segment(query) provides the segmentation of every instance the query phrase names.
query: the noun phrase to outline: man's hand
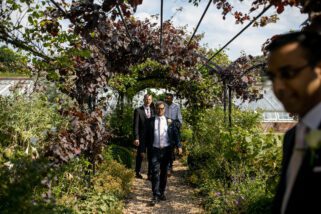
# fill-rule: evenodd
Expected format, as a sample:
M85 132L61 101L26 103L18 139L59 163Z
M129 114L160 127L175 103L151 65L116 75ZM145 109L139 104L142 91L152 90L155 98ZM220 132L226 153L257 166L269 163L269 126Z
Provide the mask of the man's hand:
M181 156L183 152L182 149L183 148L178 148L177 151L178 151L178 155L180 155Z
M145 159L145 153L140 153L141 158L144 159Z
M133 144L136 146L140 146L138 145L140 144L138 139L134 140Z

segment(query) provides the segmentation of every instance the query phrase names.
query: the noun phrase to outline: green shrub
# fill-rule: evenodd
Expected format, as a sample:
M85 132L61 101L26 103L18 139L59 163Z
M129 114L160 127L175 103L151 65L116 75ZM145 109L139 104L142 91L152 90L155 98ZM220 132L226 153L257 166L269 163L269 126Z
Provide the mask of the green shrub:
M186 125L182 127L181 132L181 141L186 142L192 142L193 133L192 130L185 126L188 126Z
M85 200L81 200L75 205L74 209L80 214L89 214L87 213L104 214L108 213L117 214L122 214L123 205L121 201L115 196L113 194L103 193L89 193L88 195L87 193L87 197Z
M113 145L109 146L109 151L111 154L114 160L115 160L124 165L128 168L131 168L132 166L132 162L133 162L131 153L127 148L120 146L116 145Z
M118 183L120 184L115 184L115 186L120 186L120 189L115 189L112 191L116 191L118 197L122 198L127 195L130 191L130 187L131 187L134 176L134 174L133 170L129 169L128 169L123 165L113 160L103 162L100 166L97 171L97 174L93 180L97 179L98 181L99 179L104 183L110 183L111 185L114 183ZM113 180L109 179L107 179L111 177L113 178ZM97 185L101 185L98 182ZM111 188L106 188L109 189L113 189ZM107 184L102 184L105 185Z
M44 149L47 144L48 130L53 132L63 126L67 126L66 118L61 117L58 111L61 105L55 102L51 103L48 99L55 99L55 95L43 94L36 94L29 97L18 96L6 97L0 97L0 209L0 213L30 213L34 214L49 213L121 213L123 206L122 200L129 192L133 177L133 171L128 169L122 164L131 165L131 159L128 150L122 147L115 146L103 154L105 158L102 162L97 163L96 174L94 175L89 161L82 157L75 158L71 161L62 165L53 167L46 158L44 153ZM117 162L112 158L114 157L122 163Z
M12 155L9 157L5 157L5 163L0 165L0 213L28 213L32 214L49 213L73 213L71 209L63 205L57 205L51 199L50 195L47 195L48 191L46 184L43 182L48 175L54 171L49 166L45 159L41 158L34 160L22 151L21 152L16 148L12 150Z
M133 139L132 135L133 125L133 120L134 110L131 105L125 105L122 109L118 106L111 114L110 113L106 119L106 124L108 128L112 130L113 134L113 138L111 139L111 143L126 147L133 147L132 143Z
M19 146L26 150L27 153L32 153L32 148L37 149L41 149L45 144L48 131L59 129L60 126L66 125L66 120L57 112L58 106L48 101L46 95L42 94L35 94L29 97L17 95L5 97L0 97L0 136L1 146Z
M94 176L88 177L88 168L89 164L84 158L76 159L69 163L60 173L55 184L53 184L52 191L58 205L68 207L78 213L121 213L123 206L122 200L129 193L134 174L131 170L127 169L121 164L113 160L106 154L107 158L97 166L96 173Z
M274 193L278 178L278 173L280 169L281 151L281 137L268 133L263 133L260 124L260 115L253 112L246 112L233 109L233 126L230 128L224 125L224 114L221 109L217 108L200 113L197 123L198 127L193 129L194 141L186 145L188 148L189 154L187 160L190 172L187 178L189 182L199 187L206 200L205 206L207 211L211 213L256 213L252 210L268 210Z

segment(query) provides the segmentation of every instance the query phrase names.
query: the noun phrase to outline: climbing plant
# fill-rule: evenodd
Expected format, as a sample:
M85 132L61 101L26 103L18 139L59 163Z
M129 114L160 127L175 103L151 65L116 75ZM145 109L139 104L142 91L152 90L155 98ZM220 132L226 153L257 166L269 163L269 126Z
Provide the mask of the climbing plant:
M239 11L234 8L231 0L214 0L213 3L217 8L222 11L222 16L224 20L227 15L232 15L235 19L236 24L242 24L246 21L254 19L253 13L263 7L270 5L274 6L276 10L272 15L268 16L262 16L259 20L254 22L254 26L259 26L263 27L270 23L275 23L278 19L278 14L283 13L284 9L289 6L292 7L297 7L301 8L301 12L310 14L316 12L320 12L321 8L321 5L319 1L309 0L255 0L251 1L251 6L248 11L244 12L245 11ZM188 1L196 6L203 0L190 0Z
M117 78L122 82L127 74L131 74L130 67L145 62L148 58L162 64L167 72L169 80L175 84L178 80L197 78L197 74L193 72L193 68L201 59L193 54L199 46L197 41L186 47L186 33L183 29L174 27L170 21L163 23L163 41L161 46L159 39L159 27L147 19L143 21L137 20L131 16L133 5L135 8L140 1L104 1L97 4L90 1L74 1L70 4L65 2L45 1L38 2L22 0L18 2L7 1L0 13L5 18L0 21L0 36L1 40L29 52L32 59L34 73L38 80L42 78L55 83L58 89L76 101L77 105L61 109L61 114L72 118L71 125L65 130L59 130L56 135L51 137L52 145L48 147L48 154L57 162L65 162L83 152L89 155L90 160L94 163L104 141L108 140L109 132L102 124L102 115L97 98L98 91L106 87L108 83L117 82ZM12 18L12 13L23 13L23 7L27 8L25 15L27 24L22 26L20 18L16 24ZM62 21L71 23L68 27L62 27ZM15 32L23 32L18 38Z

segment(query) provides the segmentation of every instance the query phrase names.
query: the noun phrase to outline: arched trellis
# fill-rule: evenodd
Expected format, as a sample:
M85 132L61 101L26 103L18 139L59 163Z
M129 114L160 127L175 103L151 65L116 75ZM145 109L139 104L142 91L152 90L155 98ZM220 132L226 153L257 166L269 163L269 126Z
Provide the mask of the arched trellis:
M132 85L128 85L125 91L119 92L126 96L130 100L139 92L145 89L150 88L160 88L165 89L171 91L175 91L175 94L180 98L186 100L185 106L193 108L203 108L212 107L215 103L220 102L220 83L215 83L212 78L206 78L190 79L188 78L184 79L175 77L170 75L162 74L150 74L152 75L141 76L136 79L136 83ZM113 89L117 91L114 87Z
M195 76L191 78L180 74L180 71L192 72L194 67L201 62L194 57L193 52L198 49L199 45L195 40L188 45L182 41L186 40L185 32L172 26L170 22L161 22L162 34L162 41L160 46L159 41L159 28L154 29L151 23L145 23L132 19L123 19L122 11L115 5L122 20L113 20L104 9L102 4L102 11L91 1L85 1L93 4L81 4L78 6L71 6L69 11L66 11L56 4L57 10L48 11L50 22L42 22L44 31L56 36L57 32L50 31L50 24L55 24L59 26L57 17L69 19L74 26L73 33L82 38L81 42L72 44L73 51L79 51L83 48L88 48L88 46L92 46L89 54L84 53L74 56L72 52L66 54L65 59L70 59L75 63L75 67L62 64L50 64L54 72L59 71L58 80L61 85L65 83L70 83L70 85L65 85L66 94L81 101L87 96L95 96L96 89L103 87L112 73L124 73L129 72L129 67L133 64L142 62L149 57L159 60L159 62L169 66L172 72L168 77L169 84L166 86L176 89L178 95L187 99L189 105L195 108L213 105L212 100L204 97L214 94L210 90L206 81L213 81L205 78ZM69 78L77 76L76 84L72 84ZM165 84L164 77L160 83ZM170 34L167 32L175 32L175 35ZM95 105L89 104L93 109ZM113 42L116 38L115 45ZM214 87L215 83L211 82ZM51 0L53 4L56 2Z
M243 56L239 58L225 67L220 66L208 59L204 56L200 54L196 54L203 60L208 62L204 65L211 75L214 75L218 77L217 82L222 82L223 98L224 120L225 124L227 121L227 115L228 117L228 123L230 128L232 125L232 104L233 92L237 88L241 86L239 85L246 82L241 79L250 73L260 73L260 77L261 76L266 65L265 60L264 62L264 57L258 57L254 58L251 56ZM252 94L252 97L243 97L243 101L249 99L250 101L255 100L262 98L262 95L258 94Z
M136 94L146 89L163 89L174 92L174 93L179 99L184 100L183 105L186 107L187 111L184 119L186 120L193 130L198 128L199 117L205 109L213 107L216 104L221 103L222 86L220 82L215 83L213 78L209 75L207 78L197 79L181 79L168 75L160 75L156 71L156 75L155 73L148 75L142 75L137 78L136 83L132 85L127 86L125 92L123 90L119 93L123 95L122 99L130 102L128 104L130 104ZM119 123L124 119L128 119L128 112L125 107L126 106L126 102L119 102L117 108L117 116ZM124 137L127 139L120 130L120 138ZM113 88L114 90L118 89ZM122 130L122 127L119 128ZM122 141L127 142L126 140Z
M152 55L158 54L159 57L161 57L167 54L172 54L165 46L166 44L166 40L164 30L166 28L171 27L169 23L163 22L163 0L161 0L161 11L160 28L155 30L158 32L154 35L158 37L158 41L154 38L151 37L149 40L145 40L145 42L149 41L150 39L154 40L153 44L146 45L141 51L139 46L145 45L143 41L137 40L137 38L141 38L141 33L137 30L141 25L137 22L132 21L124 18L123 14L119 6L120 2L116 1L113 7L115 7L118 15L119 15L125 31L129 41L124 40L124 44L129 46L134 45L139 52L153 51ZM144 60L138 57L142 55L142 53L136 54L134 50L131 54L123 51L125 55L130 57L125 57L116 53L112 52L112 54L108 53L107 49L111 49L112 48L102 41L101 43L97 42L98 37L91 39L88 35L87 29L83 27L80 31L83 37L87 38L87 42L91 44L96 45L101 52L105 55L107 59L110 59L111 63L116 64L111 66L115 70L127 70L120 68L124 65L128 67L130 64L130 62L124 61L123 58L134 59L133 62L138 58L138 60ZM207 6L200 19L195 30L192 35L189 41L185 44L187 48L180 47L183 52L180 53L193 52L197 49L194 46L199 44L193 40L198 28L210 5L214 1L209 0ZM207 67L208 62L215 57L237 37L249 27L256 20L266 12L271 6L271 4L264 8L262 12L257 16L244 28L225 45L211 57L205 61L205 66ZM195 64L202 65L201 61L196 62L195 57L193 60L193 54L190 54L190 59L183 62L184 58L175 60L171 64L173 73L177 72L177 69L173 68L179 63L184 67L188 67L191 68L192 66L188 65L192 60L195 61L191 64L197 65ZM178 76L177 79L169 77L171 81L173 81L176 87L180 87L180 89L187 89L185 88L193 89L193 87L197 87L198 84L192 81L194 84L183 84L186 82L182 82L180 78L185 76ZM101 37L108 38L108 32L102 32L98 30L97 33ZM195 102L190 102L203 107L204 103L199 103L193 96L189 99ZM180 94L179 95L183 97L186 96L190 96L190 92L185 94L181 91L185 90L178 90ZM54 0L50 1L61 11L66 15L62 8L58 7ZM150 48L156 45L158 45L159 49L162 54L158 53L158 49L153 50ZM167 44L171 44L173 39L177 39L177 36L173 35L175 36L170 38L170 43L168 39ZM112 25L109 23L105 23L105 27L110 28ZM163 63L166 63L166 59L163 57ZM229 81L233 81L230 78L233 76L229 76ZM108 12L104 10L103 4L102 7L103 11ZM223 85L227 81L223 80ZM193 69L189 69L190 73ZM101 25L104 22L100 22ZM120 62L126 62L124 63L118 63ZM176 57L180 55L178 54ZM223 87L224 89L227 87Z

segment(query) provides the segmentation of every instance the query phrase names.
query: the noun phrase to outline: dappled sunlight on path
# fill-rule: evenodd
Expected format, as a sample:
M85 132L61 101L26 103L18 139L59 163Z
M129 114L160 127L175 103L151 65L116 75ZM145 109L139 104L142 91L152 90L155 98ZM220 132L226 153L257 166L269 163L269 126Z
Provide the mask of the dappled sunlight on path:
M174 172L172 176L168 178L168 182L166 194L167 199L166 201L162 201L155 205L154 207L150 206L151 196L152 198L151 183L146 179L147 175L143 173L144 179L135 179L132 189L131 193L128 197L126 201L125 208L123 212L125 214L138 214L142 213L153 214L200 214L205 213L199 204L201 203L200 199L195 196L193 188L185 184L184 183L184 175L186 172L187 168L177 161L174 161ZM146 163L144 171L146 172Z

